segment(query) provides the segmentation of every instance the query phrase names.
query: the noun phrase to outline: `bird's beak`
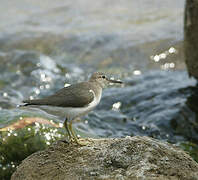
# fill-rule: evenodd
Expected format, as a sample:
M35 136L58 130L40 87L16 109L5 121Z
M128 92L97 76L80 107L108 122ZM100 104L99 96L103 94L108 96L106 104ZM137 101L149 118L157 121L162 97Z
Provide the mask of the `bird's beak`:
M117 80L113 80L108 78L107 81L109 81L111 83L117 83L122 84L124 82Z

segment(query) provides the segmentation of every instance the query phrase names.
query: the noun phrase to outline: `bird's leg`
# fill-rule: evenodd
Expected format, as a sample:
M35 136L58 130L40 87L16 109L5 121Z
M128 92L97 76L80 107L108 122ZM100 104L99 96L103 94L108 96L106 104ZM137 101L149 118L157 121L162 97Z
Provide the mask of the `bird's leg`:
M64 126L67 132L69 137L69 141L73 140L72 139L72 136L70 131L69 128L68 123L68 119L67 116L64 122Z
M78 138L74 132L72 126L72 121L68 123L68 127L71 133L71 134L75 140L76 142Z
M79 141L77 136L75 134L72 128L72 121L70 122L68 127L76 143L83 146L86 145L88 144L84 142L81 142Z

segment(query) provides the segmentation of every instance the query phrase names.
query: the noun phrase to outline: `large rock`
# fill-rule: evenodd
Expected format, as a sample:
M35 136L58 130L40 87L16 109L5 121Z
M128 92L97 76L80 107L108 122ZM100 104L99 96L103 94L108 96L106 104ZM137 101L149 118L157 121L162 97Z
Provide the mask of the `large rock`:
M185 54L185 58L188 71L190 76L192 76L198 79L198 0L186 0L185 13L184 26L185 42L184 40Z
M194 180L198 179L198 164L187 154L182 150L170 144L166 143L147 137L125 137L127 138L111 139L89 139L89 144L85 146L79 146L75 144L69 144L59 141L50 146L47 150L35 153L25 159L12 176L11 180L36 180L40 179L45 180L75 180L80 179L84 180L95 179L122 180L135 179L158 180L171 179Z

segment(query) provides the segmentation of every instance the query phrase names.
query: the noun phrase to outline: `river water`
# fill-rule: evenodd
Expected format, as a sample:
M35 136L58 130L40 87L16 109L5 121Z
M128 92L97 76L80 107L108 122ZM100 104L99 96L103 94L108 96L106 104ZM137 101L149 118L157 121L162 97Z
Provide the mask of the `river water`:
M101 1L81 0L70 1L66 0L60 1L34 1L16 0L12 2L1 0L0 14L0 127L2 128L11 124L24 116L40 116L51 120L51 116L43 112L35 110L16 108L24 99L43 97L51 94L65 85L86 80L94 71L102 71L126 82L123 86L111 86L104 90L101 102L96 109L74 124L77 131L82 134L94 137L123 137L129 135L145 135L175 143L190 141L198 144L197 113L197 95L196 81L188 77L184 61L183 48L183 22L184 0L167 1L150 0L132 1L128 0L124 1L100 0ZM54 122L61 122L61 118L54 118Z

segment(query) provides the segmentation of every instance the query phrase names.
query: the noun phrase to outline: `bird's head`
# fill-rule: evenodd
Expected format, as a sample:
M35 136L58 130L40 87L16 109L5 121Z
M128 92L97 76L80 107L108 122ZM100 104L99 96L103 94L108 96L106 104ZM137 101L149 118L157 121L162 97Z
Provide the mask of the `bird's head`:
M111 79L107 77L104 73L100 72L96 72L94 73L93 73L89 81L94 81L100 84L100 86L104 88L106 84L113 83L117 83L122 84L122 82L120 81Z

